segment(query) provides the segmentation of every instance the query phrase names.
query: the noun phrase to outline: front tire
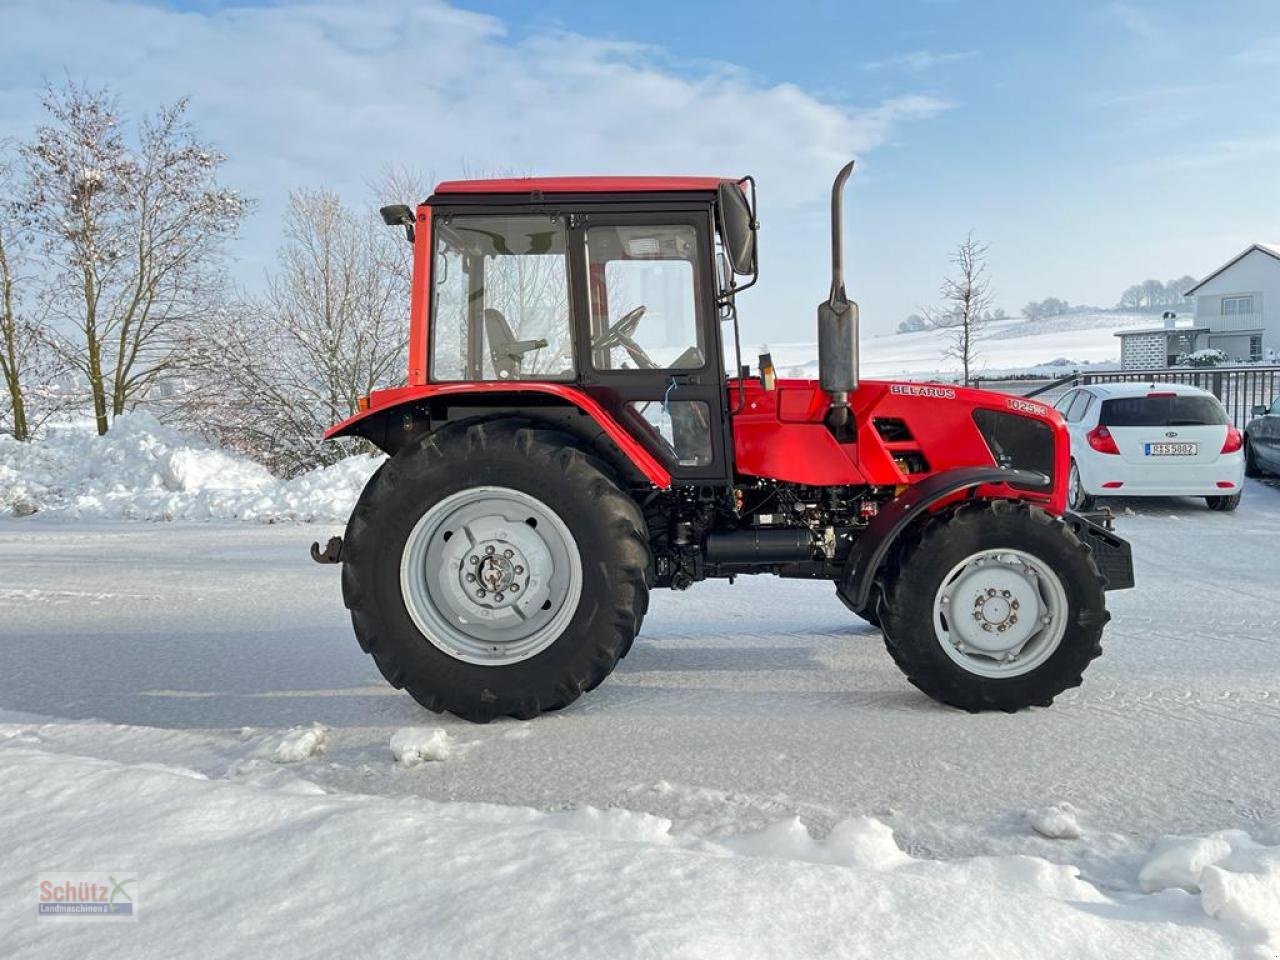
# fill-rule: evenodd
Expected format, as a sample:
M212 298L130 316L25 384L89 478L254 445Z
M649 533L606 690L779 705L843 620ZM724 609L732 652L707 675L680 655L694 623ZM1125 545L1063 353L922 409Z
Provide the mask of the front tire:
M392 685L404 689L426 708L480 723L504 715L527 719L564 706L600 683L628 651L646 613L652 566L642 513L602 462L577 447L573 437L521 421L489 420L447 426L395 454L368 483L348 523L342 554L344 598L360 643Z
M1058 518L1020 501L975 503L932 517L900 548L886 579L886 595L880 609L887 650L909 681L935 700L970 711L999 710L1010 712L1033 705L1048 706L1061 691L1080 685L1085 667L1101 653L1101 632L1109 617L1104 604L1103 580L1087 546Z
M1228 512L1235 511L1241 502L1242 492L1238 492L1234 494L1226 496L1207 496L1206 501L1209 509L1214 511L1223 512Z

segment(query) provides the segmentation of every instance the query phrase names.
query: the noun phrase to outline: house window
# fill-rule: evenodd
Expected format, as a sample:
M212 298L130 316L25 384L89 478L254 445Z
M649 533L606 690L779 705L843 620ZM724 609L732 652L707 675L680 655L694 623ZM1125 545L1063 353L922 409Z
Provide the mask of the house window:
M1224 297L1221 302L1222 306L1221 312L1223 316L1229 316L1253 314L1253 296L1240 296L1238 297Z
M1263 354L1262 337L1259 335L1254 335L1249 337L1249 359L1253 362L1259 361L1263 359Z

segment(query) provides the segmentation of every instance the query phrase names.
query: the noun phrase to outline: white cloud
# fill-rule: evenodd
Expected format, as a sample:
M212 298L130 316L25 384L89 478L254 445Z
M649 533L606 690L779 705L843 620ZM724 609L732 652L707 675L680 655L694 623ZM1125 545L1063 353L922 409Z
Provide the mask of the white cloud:
M915 50L893 57L869 62L863 65L864 69L874 71L892 69L902 69L910 71L922 71L944 64L971 59L979 55L977 50L937 53L926 50Z
M787 242L786 258L824 263L825 233L810 229L808 212L825 204L831 176L845 160L881 145L909 121L930 117L949 106L936 97L907 95L855 107L825 101L790 83L769 83L729 64L679 64L657 48L546 30L516 38L500 20L429 1L387 0L371 3L285 1L273 4L180 12L157 5L87 0L6 3L4 37L0 41L0 133L24 138L38 118L37 93L46 78L58 82L66 74L93 84L109 83L129 110L150 111L161 102L190 94L192 115L200 131L231 156L227 180L262 203L240 246L242 269L256 275L275 247L284 195L293 187L326 184L363 203L367 180L388 164L400 164L450 178L468 170L552 174L587 173L754 173L761 184L768 229L764 250L774 265L785 259L777 244ZM785 276L768 284L792 302L798 297Z

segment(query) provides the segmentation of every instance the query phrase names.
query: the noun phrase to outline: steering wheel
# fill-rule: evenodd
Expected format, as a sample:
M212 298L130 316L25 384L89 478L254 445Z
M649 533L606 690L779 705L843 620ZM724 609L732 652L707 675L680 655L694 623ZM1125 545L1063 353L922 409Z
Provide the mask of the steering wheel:
M622 346L639 368L654 369L658 366L651 360L645 352L631 337L634 333L646 311L646 306L640 305L625 314L606 330L592 340L592 350L602 350Z

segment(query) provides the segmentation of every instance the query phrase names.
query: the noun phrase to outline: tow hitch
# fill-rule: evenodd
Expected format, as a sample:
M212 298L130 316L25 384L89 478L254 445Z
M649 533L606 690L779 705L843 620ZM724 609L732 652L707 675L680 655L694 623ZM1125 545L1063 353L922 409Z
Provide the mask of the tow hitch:
M310 555L314 562L321 564L335 564L340 562L343 543L342 537L331 537L322 552L318 542L313 542L310 548Z

